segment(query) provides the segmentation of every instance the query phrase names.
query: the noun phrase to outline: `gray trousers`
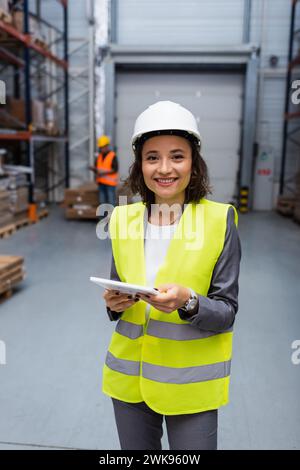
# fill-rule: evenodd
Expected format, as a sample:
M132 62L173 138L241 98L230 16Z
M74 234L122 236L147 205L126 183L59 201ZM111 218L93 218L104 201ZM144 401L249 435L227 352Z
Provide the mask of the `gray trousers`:
M122 450L162 450L161 440L163 433L163 417L165 417L167 431L170 450L217 450L218 409L198 413L179 415L163 415L156 412L149 408L145 402L133 403L129 403L112 398L116 423L120 444Z

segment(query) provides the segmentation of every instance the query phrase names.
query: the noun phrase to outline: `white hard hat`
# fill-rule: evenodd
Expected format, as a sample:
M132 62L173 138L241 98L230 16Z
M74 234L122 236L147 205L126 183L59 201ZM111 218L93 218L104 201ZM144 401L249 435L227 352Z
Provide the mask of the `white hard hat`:
M197 122L193 114L188 110L179 104L171 101L158 101L150 106L137 117L135 124L131 142L133 149L135 149L135 143L144 134L157 131L183 131L195 137L200 146L201 138L198 128Z

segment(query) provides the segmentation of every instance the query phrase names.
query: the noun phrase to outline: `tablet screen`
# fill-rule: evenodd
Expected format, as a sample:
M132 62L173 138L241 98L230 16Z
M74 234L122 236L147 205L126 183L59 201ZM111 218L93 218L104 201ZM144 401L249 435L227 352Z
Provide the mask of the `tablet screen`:
M106 278L90 277L91 281L105 288L113 290L117 290L123 293L134 294L150 294L155 295L159 294L158 289L150 287L143 286L132 284L126 283L119 281L114 281Z

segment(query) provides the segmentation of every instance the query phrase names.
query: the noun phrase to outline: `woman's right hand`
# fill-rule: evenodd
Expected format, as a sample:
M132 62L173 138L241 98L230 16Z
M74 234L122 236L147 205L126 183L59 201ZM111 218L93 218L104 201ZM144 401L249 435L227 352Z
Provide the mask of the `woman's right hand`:
M109 289L105 289L103 296L104 299L106 303L106 306L110 308L112 311L121 312L130 307L137 302L140 298L141 297L137 295L134 297L129 295L115 290Z

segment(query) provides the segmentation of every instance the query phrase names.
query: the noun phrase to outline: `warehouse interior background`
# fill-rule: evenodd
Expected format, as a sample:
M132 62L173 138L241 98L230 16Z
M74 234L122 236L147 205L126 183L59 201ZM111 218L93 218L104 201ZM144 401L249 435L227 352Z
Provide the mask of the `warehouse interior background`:
M300 86L300 1L292 0L0 0L0 384L0 449L119 449L111 402L101 391L101 368L114 325L108 319L101 289L89 283L89 276L109 277L111 252L109 240L99 240L96 235L98 192L91 166L97 156L97 140L101 134L107 134L118 157L120 180L124 180L133 161L130 140L135 119L148 105L160 100L175 101L188 108L196 116L203 141L202 154L208 166L213 192L211 200L234 204L239 213L239 230L242 247L239 306L235 327L230 404L220 411L219 448L224 449L300 449L300 376L300 326L298 293L300 274L300 114L298 90ZM124 189L121 182L117 188L117 196L126 195L130 204L140 198ZM167 449L166 432L162 442Z

